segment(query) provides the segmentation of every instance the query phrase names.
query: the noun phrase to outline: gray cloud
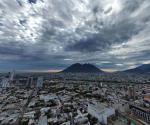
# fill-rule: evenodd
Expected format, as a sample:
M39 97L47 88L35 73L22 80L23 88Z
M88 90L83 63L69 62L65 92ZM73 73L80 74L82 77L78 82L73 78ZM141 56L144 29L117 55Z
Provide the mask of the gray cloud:
M38 1L36 0L28 0L29 3L34 3L34 4Z
M101 68L108 68L121 70L133 66L141 64L148 61L150 58L149 54L150 36L149 38L150 28L150 4L149 0L138 0L134 1L128 0L106 0L102 1L98 0L93 1L93 0L44 0L12 0L11 2L7 0L0 0L0 55L1 57L0 66L9 69L10 67L18 69L26 69L24 68L33 69L39 68L47 69L53 67L64 67L72 63L79 62L87 62L96 64Z

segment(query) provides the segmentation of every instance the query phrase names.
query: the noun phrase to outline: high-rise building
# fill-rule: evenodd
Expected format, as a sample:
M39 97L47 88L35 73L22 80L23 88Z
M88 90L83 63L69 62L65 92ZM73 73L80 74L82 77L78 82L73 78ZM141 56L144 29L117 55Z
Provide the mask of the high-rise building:
M103 83L101 81L100 86L103 87Z
M9 80L12 81L14 80L15 71L14 71L10 73L9 76Z
M42 88L43 86L43 77L42 76L38 77L37 82L36 88L37 87L38 88Z
M129 86L128 91L128 97L132 99L135 99L136 94L135 89L133 86Z
M27 88L31 87L31 86L33 82L33 77L28 77L26 85Z
M10 87L10 83L8 78L3 78L1 82L1 84L2 88L6 88Z

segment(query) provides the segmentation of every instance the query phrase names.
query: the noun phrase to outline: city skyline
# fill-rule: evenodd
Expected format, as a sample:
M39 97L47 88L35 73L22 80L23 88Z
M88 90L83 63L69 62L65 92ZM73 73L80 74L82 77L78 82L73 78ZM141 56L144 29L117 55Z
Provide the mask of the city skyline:
M13 69L22 71L26 70L35 71L59 71L75 63L90 63L95 65L100 69L111 72L114 71L120 71L133 68L143 64L150 64L150 35L149 37L150 29L150 4L149 0L138 0L134 1L128 0L102 0L104 1L96 0L46 0L12 0L11 2L7 0L0 0L0 58L1 56L0 65L0 71L9 71Z

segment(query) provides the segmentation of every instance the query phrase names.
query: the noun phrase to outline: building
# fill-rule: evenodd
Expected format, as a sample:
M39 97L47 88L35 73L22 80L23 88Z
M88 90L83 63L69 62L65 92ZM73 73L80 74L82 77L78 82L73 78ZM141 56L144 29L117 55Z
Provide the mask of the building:
M2 88L6 88L10 87L10 85L9 78L3 78L1 82L1 84Z
M103 83L101 81L100 86L101 87L103 87Z
M10 81L13 81L14 80L15 72L16 71L14 71L10 73L9 76Z
M150 102L150 93L148 93L144 95L144 100L146 100Z
M36 88L37 87L38 88L42 88L43 86L43 77L42 76L38 77L37 82Z
M149 123L150 123L150 109L147 108L143 108L138 106L132 105L130 105L131 113L136 116Z
M131 99L135 99L136 94L135 89L133 86L129 86L128 91L128 97Z
M108 107L103 104L98 103L96 104L88 104L88 113L94 117L97 118L100 123L108 125L107 124L108 121L107 121L110 116L115 115L115 109L111 107Z
M38 125L48 125L48 123L47 116L41 116L39 119Z
M150 108L150 93L148 93L144 95L144 100L143 98L144 104L144 106L148 108Z
M33 83L33 77L28 77L26 85L27 88L30 88Z

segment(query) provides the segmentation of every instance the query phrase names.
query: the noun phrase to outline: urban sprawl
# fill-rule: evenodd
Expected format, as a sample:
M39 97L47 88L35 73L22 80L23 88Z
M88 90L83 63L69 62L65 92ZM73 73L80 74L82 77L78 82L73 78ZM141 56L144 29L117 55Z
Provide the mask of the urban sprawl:
M80 73L76 74L66 73L18 73L12 72L10 73L0 74L0 125L150 125L150 79L149 75L139 74L111 74L96 74Z

